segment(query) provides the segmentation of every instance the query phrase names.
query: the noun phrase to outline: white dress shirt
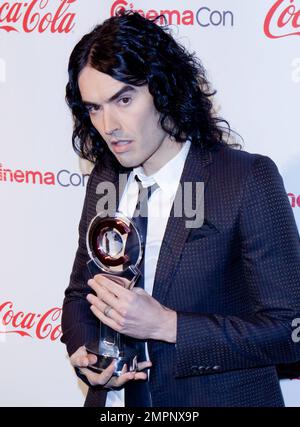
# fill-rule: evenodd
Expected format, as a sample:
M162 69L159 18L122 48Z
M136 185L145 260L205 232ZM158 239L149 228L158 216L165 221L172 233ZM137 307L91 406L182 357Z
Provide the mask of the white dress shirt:
M148 294L152 295L153 286L160 248L163 238L170 213L175 197L191 142L189 140L184 143L179 152L158 171L152 175L148 176L144 173L143 167L134 168L130 174L125 188L119 204L118 211L131 218L135 210L138 198L138 184L135 179L136 174L140 180L143 187L147 187L157 182L159 187L150 197L148 203L148 220L145 252L144 277L144 286L145 290ZM107 393L106 407L124 407L124 389L119 390L112 390ZM146 354L148 354L146 345Z

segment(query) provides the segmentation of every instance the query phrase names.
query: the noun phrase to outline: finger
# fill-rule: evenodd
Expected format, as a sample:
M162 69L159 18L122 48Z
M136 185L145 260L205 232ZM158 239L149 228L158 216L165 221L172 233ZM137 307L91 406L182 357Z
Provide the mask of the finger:
M95 292L98 298L102 301L111 306L117 310L118 310L121 300L120 302L120 297L119 297L115 294L113 289L112 286L108 285L104 285L100 284L93 279L88 280L88 284ZM112 283L114 282L109 282Z
M96 295L100 298L102 298L102 291L105 289L102 284L98 279L98 281L94 279L89 279L87 283L88 285L89 286L95 291Z
M92 365L96 363L98 359L96 355L92 354L87 354L88 362L89 360L89 365Z
M119 387L121 382L118 378L120 378L122 375L122 379L127 372L128 374L127 366L125 363L122 368L120 377L112 377L105 386L108 388L115 387ZM124 378L126 379L126 377L129 381L129 379L133 379L133 375L128 375Z
M99 290L97 296L90 294L86 295L89 302L93 303L98 300L103 304L104 302L104 308L108 305L112 307L116 310L118 311L118 310L120 306L120 300L113 294L109 291L104 288L103 287L99 293ZM102 310L100 307L98 308Z
M142 372L136 373L138 372L130 372L118 377L115 381L115 378L112 387L120 387L122 386L129 381L136 380L147 380L148 377L146 373Z
M127 372L118 377L113 377L106 385L106 386L113 387L117 388L122 386L129 381L134 380L135 376L135 373L133 372Z
M85 356L81 356L81 358L78 358L78 359L73 366L80 367L88 367L88 366L93 364L97 362L97 356L92 354L86 354Z
M115 330L115 331L120 332L120 329L123 325L123 323L118 323L113 319L104 315L103 312L98 309L95 305L91 305L90 308L90 309L97 318L106 325L110 327Z
M114 372L115 368L115 361L111 361L113 362L102 372L98 374L92 371L87 368L80 368L80 372L86 376L91 385L105 385L111 378Z
M74 367L79 367L77 368L83 367L87 367L97 362L97 358L95 355L87 354L88 355L77 357L76 358L76 359L71 360L71 365Z
M95 279L96 283L108 290L112 290L110 291L117 296L120 297L124 297L128 296L128 292L130 295L130 291L128 290L111 280L107 277L100 274L95 276L94 277L94 281Z
M70 359L71 363L75 363L78 357L80 357L80 356L85 354L86 353L85 351L85 347L83 346L79 347L70 357Z
M86 366L88 365L88 361L87 354L86 350L84 346L81 346L75 353L74 352L70 358L71 365L74 367Z
M138 363L137 371L141 371L148 368L152 367L152 362L150 361L145 361Z
M88 294L86 298L91 305L95 305L98 309L104 313L105 308L109 305L108 304L104 302L94 295L92 294Z
M148 376L147 373L143 372L136 372L134 378L134 380L147 380Z
M105 274L98 274L94 276L93 279L89 279L92 281L95 280L93 281L99 285L99 286L103 286L105 285L109 286L116 285L115 279L109 276L111 275Z
M96 307L105 317L113 319L116 323L121 323L123 319L116 307L114 307L110 304L102 301L97 297L91 294L87 294L87 299L91 305ZM105 310L109 305L111 308L108 315L105 314Z
M131 281L130 281L127 279L122 277L109 274L102 274L104 273L100 274L104 277L108 277L107 278L120 286L121 286L127 289L131 286Z
M103 385L103 384L100 377L101 374L98 374L94 372L87 368L80 368L79 370L81 374L85 375L85 376L89 382L92 386L99 385Z

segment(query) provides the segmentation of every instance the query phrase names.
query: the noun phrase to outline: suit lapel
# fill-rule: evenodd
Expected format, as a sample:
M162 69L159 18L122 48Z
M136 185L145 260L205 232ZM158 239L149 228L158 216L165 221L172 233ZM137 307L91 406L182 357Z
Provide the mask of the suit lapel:
M173 204L165 232L161 247L155 277L152 296L163 304L166 297L183 248L191 228L186 227L186 221L190 219L185 215L184 208L182 217L174 216L174 204ZM209 179L209 169L207 166L212 162L212 156L210 152L199 147L192 143L186 160L180 181L181 188L184 189L184 183L191 182L204 182L204 190ZM195 192L193 188L192 197L194 207L196 204ZM180 194L178 189L176 197Z

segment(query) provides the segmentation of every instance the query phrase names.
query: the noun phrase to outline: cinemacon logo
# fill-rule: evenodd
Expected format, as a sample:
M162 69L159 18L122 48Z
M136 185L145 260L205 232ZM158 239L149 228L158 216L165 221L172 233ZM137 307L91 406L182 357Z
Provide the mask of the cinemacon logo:
M66 169L63 169L56 173L47 171L45 172L34 170L23 170L19 169L15 170L8 168L4 168L0 162L0 183L30 184L39 185L54 186L58 185L65 188L70 187L85 187L89 177L89 174L81 174L70 171Z
M0 336L11 335L18 335L22 337L29 337L41 340L47 339L51 341L55 341L60 338L61 334L62 334L60 321L62 309L58 307L51 308L43 313L25 312L15 309L12 301L5 301L4 303L0 303Z
M78 0L27 0L29 1L17 2L0 2L0 30L3 30L7 32L18 32L22 31L26 33L36 32L43 33L47 30L53 33L69 33L74 27L75 13L70 12L70 6Z
M201 27L217 27L221 26L226 27L234 27L234 15L232 11L226 10L214 10L207 6L202 6L196 11L190 10L166 9L157 10L151 9L145 10L135 6L134 3L124 0L117 0L112 3L110 14L112 17L122 10L132 10L137 12L148 19L153 19L161 15L165 16L169 25L173 24L191 26L197 24ZM165 24L164 18L161 18L156 22L161 25Z

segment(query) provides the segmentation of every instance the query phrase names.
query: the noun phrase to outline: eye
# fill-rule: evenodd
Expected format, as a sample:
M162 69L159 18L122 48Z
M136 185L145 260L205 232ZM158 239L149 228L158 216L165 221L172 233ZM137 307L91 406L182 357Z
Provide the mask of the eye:
M124 97L122 98L117 102L120 103L123 105L128 105L130 103L131 99L130 97Z
M89 114L95 114L98 110L99 112L100 106L92 106L88 105L87 107L86 105L86 108Z

